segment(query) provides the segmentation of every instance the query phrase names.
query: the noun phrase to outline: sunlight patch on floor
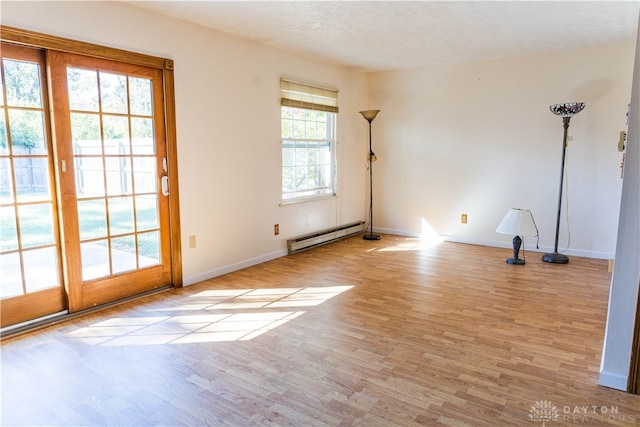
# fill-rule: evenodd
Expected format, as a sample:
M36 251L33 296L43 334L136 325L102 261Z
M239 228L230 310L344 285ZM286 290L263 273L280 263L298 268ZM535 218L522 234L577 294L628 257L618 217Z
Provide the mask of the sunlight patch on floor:
M186 344L250 340L282 325L302 315L312 308L354 287L352 286L335 286L329 287L276 288L260 289L223 289L202 291L184 298L184 303L171 307L158 310L148 309L149 316L119 317L106 320L69 332L68 336L90 345L119 346L175 344Z

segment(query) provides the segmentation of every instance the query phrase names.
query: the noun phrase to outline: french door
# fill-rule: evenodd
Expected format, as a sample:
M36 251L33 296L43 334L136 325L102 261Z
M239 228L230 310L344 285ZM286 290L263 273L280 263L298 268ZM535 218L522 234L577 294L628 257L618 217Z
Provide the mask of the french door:
M66 308L66 299L61 266L61 251L55 187L53 176L53 148L51 143L47 93L43 90L45 79L44 55L42 51L2 44L1 78L2 96L0 100L0 295L2 303L0 313L2 326L12 324L58 312Z
M167 285L172 284L171 236L163 71L155 68L57 51L47 51L2 44L3 121L0 125L0 159L2 166L0 197L2 220L0 250L2 327L64 310L74 312Z

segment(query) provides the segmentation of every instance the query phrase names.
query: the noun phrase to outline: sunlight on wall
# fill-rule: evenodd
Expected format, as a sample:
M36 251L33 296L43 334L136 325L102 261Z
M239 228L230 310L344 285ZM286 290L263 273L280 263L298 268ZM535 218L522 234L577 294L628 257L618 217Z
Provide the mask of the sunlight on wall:
M329 287L279 288L253 289L224 289L203 291L186 297L175 306L159 309L140 307L146 316L126 317L119 317L99 322L70 332L68 336L90 345L118 346L129 345L186 344L197 343L250 340L280 326L306 313L310 307L317 306L338 295L354 287L352 286L335 286Z
M393 251L406 251L428 249L444 241L424 217L421 220L421 226L422 230L419 238L408 238L403 242L392 246L388 246L378 250L382 252Z

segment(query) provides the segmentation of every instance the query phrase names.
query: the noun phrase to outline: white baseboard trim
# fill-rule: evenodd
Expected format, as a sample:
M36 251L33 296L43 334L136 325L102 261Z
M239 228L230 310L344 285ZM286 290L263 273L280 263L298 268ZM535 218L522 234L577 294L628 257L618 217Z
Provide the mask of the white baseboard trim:
M507 242L472 238L458 236L440 235L439 237L444 241L493 247L506 248L512 248L511 242ZM574 256L606 260L615 258L613 253L572 249L568 249L565 251L561 249L560 252L570 256ZM379 233L397 235L401 236L419 238L421 234L413 232L383 228L378 228L374 227L373 231ZM545 253L552 252L554 248L543 246L535 250L535 238L527 238L525 242L525 249L529 252L536 252Z
M183 280L184 287L190 285L206 280L226 274L246 268L287 255L287 249L283 249L271 253L249 259L225 266L224 266L198 274L186 277Z
M604 371L600 371L598 383L600 385L611 388L623 391L627 391L628 376L626 375Z

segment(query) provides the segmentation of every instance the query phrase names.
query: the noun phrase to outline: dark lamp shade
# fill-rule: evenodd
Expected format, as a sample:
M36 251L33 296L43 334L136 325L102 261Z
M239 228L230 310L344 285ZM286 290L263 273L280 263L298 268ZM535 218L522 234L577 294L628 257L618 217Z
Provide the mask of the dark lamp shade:
M564 117L572 117L577 114L584 109L586 103L578 102L571 103L567 103L551 105L550 108L551 112L559 116Z

